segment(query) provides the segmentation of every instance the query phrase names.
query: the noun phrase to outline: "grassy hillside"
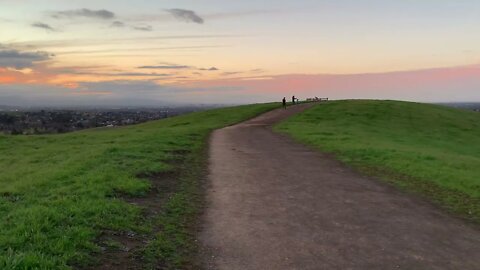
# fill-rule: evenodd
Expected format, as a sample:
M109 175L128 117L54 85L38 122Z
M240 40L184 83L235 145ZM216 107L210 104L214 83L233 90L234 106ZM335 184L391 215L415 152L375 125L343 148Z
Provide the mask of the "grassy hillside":
M480 114L441 106L393 101L339 101L321 104L303 113L292 118L276 127L279 131L288 133L298 140L327 152L335 153L339 159L364 171L390 181L403 188L423 195L451 210L473 220L480 221Z
M202 196L197 196L207 135L213 130L249 118L278 106L274 104L264 104L214 110L133 126L119 128L87 130L63 135L31 136L0 136L0 269L68 269L73 266L83 268L95 262L93 258L104 260L101 254L109 252L114 263L121 263L127 259L118 254L130 245L144 268L160 263L165 268L187 267L193 248L189 231Z

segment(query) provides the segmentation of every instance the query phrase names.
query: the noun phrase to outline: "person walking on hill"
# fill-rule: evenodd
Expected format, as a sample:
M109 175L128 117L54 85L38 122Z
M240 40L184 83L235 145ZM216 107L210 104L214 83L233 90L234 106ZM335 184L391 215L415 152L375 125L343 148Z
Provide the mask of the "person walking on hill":
M295 96L292 96L292 104L294 105L295 104L296 100Z
M285 110L287 107L286 98L284 97L282 101L283 107Z

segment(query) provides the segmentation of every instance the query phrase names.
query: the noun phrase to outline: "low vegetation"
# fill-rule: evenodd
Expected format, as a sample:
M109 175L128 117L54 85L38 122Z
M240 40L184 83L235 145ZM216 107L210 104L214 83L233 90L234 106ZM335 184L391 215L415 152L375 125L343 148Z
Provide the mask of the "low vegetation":
M118 128L86 130L67 134L35 136L10 136L0 135L0 260L0 269L49 269L96 268L100 265L106 265L103 269L108 269L102 254L110 252L115 262L122 263L121 253L128 253L128 258L137 257L141 267L146 268L160 265L167 269L187 268L191 265L195 244L192 239L192 226L202 201L200 187L207 136L212 130L247 119L278 106L274 103L213 110L132 126ZM151 196L162 202L160 207L146 203L141 199ZM129 244L122 242L126 236L133 250L128 251Z
M480 113L434 105L391 101L359 101L338 101L321 104L301 114L295 116L275 128L279 131L287 133L299 141L327 152L334 153L340 160L365 172L389 181L406 190L412 191L427 197L440 205L473 221L480 222Z

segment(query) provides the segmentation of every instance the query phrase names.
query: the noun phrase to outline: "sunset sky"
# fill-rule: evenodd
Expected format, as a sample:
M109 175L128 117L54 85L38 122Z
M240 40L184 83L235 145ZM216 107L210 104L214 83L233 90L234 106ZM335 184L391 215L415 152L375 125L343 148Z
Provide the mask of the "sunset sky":
M279 100L284 96L296 95L301 98L317 96L337 99L358 98L396 99L433 102L448 101L480 101L480 0L264 0L260 1L190 0L163 1L159 0L0 0L0 105L146 105L151 106L168 103L247 103Z

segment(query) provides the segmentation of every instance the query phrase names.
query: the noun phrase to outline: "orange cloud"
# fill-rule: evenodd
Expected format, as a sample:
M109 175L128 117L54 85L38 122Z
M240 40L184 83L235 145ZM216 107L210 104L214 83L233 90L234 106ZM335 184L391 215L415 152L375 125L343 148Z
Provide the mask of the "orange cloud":
M48 83L55 75L47 73L41 71L32 71L24 72L20 70L16 70L4 68L0 68L0 84L27 83Z
M6 76L0 75L0 84L14 83L16 80L16 78L12 76Z

